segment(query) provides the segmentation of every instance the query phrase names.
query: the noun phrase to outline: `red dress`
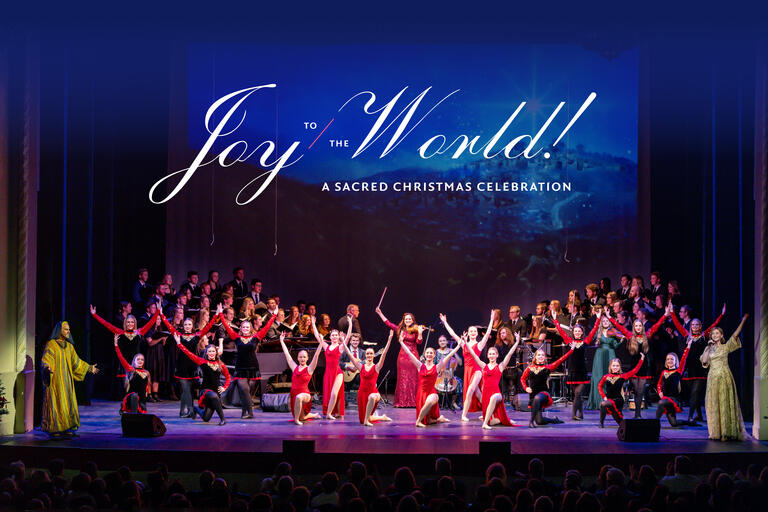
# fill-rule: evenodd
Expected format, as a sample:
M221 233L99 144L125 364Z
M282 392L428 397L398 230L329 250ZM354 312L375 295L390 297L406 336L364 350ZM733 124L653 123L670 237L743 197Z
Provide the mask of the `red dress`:
M466 403L467 397L467 392L473 376L475 372L480 370L471 354L470 354L466 344L462 346L462 351L464 359L464 372L463 395L463 399ZM473 394L468 412L475 412L484 410L481 403L474 394ZM477 343L471 348L479 358L481 353ZM482 389L482 380L480 386Z
M435 384L438 377L437 369L437 365L433 365L431 369L427 369L426 365L422 364L418 371L418 392L416 398L417 418L427 399L432 394L436 394ZM437 401L432 409L428 412L424 419L425 424L436 421L440 417L440 413Z
M337 374L338 375L343 373L340 367L340 360L342 348L339 343L335 349L330 348L330 344L325 347L325 357L326 365L323 383L323 416L328 414L327 408ZM345 411L344 408L345 401L344 394L344 384L343 378L332 414L336 416L344 416Z
M487 364L482 371L483 375L482 386L482 409L484 418L491 398L494 394L501 393L500 388L500 381L502 374L498 364L491 370ZM502 400L498 402L493 413L493 417L498 419L501 425L512 426L512 424L508 417Z
M375 363L368 371L365 367L364 362L360 372L360 383L357 396L358 410L360 423L363 424L366 420L365 416L368 399L370 394L378 393L376 385L378 377ZM376 404L371 412L372 415L376 409L378 404Z
M397 360L397 377L395 394L394 399L394 407L413 407L417 405L416 400L417 388L419 385L419 374L410 358L405 351L401 348ZM418 330L410 333L406 330L403 342L414 355L418 357ZM386 325L397 334L398 326L387 320Z
M290 396L290 406L291 414L294 415L294 419L300 419L295 417L295 404L296 396L303 393L310 394L308 384L311 379L311 375L308 370L307 366L301 369L297 365L294 369L292 376ZM311 399L303 405L303 414L305 415L311 413Z

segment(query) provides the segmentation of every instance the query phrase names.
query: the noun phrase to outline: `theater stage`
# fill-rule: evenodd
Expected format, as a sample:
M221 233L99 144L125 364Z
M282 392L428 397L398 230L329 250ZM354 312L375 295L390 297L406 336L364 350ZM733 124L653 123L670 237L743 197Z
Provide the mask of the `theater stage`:
M366 428L359 424L356 407L349 407L345 420L315 420L300 426L293 424L289 413L266 413L256 409L252 420L241 420L239 409L226 409L227 425L218 427L216 415L210 423L178 417L178 401L149 404L148 411L161 417L167 428L165 436L157 438L127 438L122 436L117 402L95 400L92 405L80 407L81 421L80 438L52 441L39 430L5 439L0 444L0 452L5 460L22 457L29 465L43 464L54 456L64 458L68 465L79 467L79 460L95 460L104 469L128 464L135 469L154 467L157 461L172 461L192 471L207 469L222 471L247 470L257 464L270 468L281 460L287 459L306 472L337 461L340 471L351 460L362 460L376 464L383 470L405 464L430 471L436 455L450 455L459 473L477 473L491 461L499 460L514 464L525 464L533 455L544 459L549 470L560 472L572 467L597 472L600 466L610 461L614 464L652 464L662 471L667 461L679 454L688 454L699 468L742 466L752 462L768 463L768 445L750 439L740 443L722 443L707 440L707 427L671 428L663 418L659 443L628 443L617 440L615 423L608 417L605 429L599 429L597 411L585 411L585 421L570 421L570 407L556 406L548 410L547 415L560 417L565 423L528 429L528 413L507 411L520 427L496 427L491 431L481 430L481 421L461 422L459 412L443 411L452 422L421 429L414 427L415 409L397 409L385 406L384 411L395 421ZM655 409L644 411L644 417L652 417Z

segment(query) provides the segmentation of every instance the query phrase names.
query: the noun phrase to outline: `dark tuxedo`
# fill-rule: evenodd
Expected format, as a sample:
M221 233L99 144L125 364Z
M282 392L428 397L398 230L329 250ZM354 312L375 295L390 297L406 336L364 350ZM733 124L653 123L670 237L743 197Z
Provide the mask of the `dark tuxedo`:
M345 383L345 389L350 390L355 390L359 389L360 377L358 373L351 382ZM350 347L350 352L352 352L359 361L364 364L364 350L360 347L354 349ZM346 364L351 362L349 355L345 352L341 356L339 364L342 371L347 371Z
M152 294L153 290L148 283L142 283L141 281L137 281L133 286L132 293L132 302L134 309L142 310L146 304L147 301Z
M617 289L616 292L617 295L620 300L625 300L629 298L630 287L629 285L626 289L620 288Z
M263 292L263 291L257 294L256 292L252 291L251 290L247 296L251 298L254 302L256 305L260 302L267 304L266 303L266 302L268 295Z
M508 320L501 325L509 330L513 340L515 333L519 333L521 338L527 337L528 333L528 327L526 321L520 316L516 321Z
M348 315L345 315L338 320L338 327L341 332L346 333L349 327L349 319ZM358 319L352 316L353 327L351 332L360 334L362 339L362 336Z
M193 285L190 281L186 281L180 288L180 293L185 293L187 289L190 289L193 299L199 299L201 295L201 289L199 285Z
M242 299L248 295L248 287L244 279L238 283L236 279L233 279L230 283L233 287L233 294L235 299Z
M648 294L650 298L655 302L655 298L659 295L664 295L665 291L661 284L658 285L648 290Z

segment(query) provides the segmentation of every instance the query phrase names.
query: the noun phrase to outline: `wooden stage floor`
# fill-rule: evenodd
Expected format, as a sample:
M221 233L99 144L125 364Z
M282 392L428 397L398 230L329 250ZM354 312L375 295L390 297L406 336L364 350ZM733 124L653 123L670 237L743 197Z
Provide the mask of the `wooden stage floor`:
M415 409L398 409L384 406L384 411L395 421L366 428L359 424L356 407L349 407L343 420L315 420L300 426L293 424L289 413L265 413L256 409L252 420L240 419L240 409L226 409L227 424L219 427L216 414L210 423L178 417L178 401L149 404L149 412L161 417L167 428L166 436L155 438L127 438L122 436L117 402L97 401L80 408L81 419L80 438L52 441L39 430L0 441L0 452L5 458L14 456L48 460L55 456L98 459L101 465L132 459L139 466L170 458L183 461L195 470L234 463L245 464L257 454L265 460L278 461L286 458L307 463L329 458L377 460L388 465L418 458L433 461L436 455L447 455L461 459L501 460L540 457L568 465L575 461L626 460L662 462L684 453L709 466L756 461L768 464L768 446L752 439L737 443L721 443L708 440L706 426L673 428L662 418L661 439L656 443L628 443L617 440L615 423L608 417L605 429L599 428L597 411L585 411L585 421L578 422L570 420L570 407L556 406L548 410L547 415L560 417L565 423L528 429L528 413L508 411L509 416L521 426L497 427L489 431L481 429L479 419L461 423L459 412L442 411L452 422L421 429L414 426ZM654 417L654 408L643 412L644 418Z

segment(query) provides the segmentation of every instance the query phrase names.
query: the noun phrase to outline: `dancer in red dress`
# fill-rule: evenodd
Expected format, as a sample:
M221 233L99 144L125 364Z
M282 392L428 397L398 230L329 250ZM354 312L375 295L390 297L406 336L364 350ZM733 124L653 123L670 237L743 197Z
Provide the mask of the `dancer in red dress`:
M397 377L394 401L394 407L416 407L416 398L419 378L418 371L414 370L405 352L401 349L397 361ZM405 312L398 326L391 322L390 323L378 306L375 311L386 325L393 330L398 338L403 334L403 341L412 353L418 353L417 346L422 343L422 334L425 326L416 324L414 314Z
M280 334L280 343L288 365L292 372L291 388L290 395L290 405L295 424L302 425L305 421L313 419L320 418L319 414L311 413L311 396L308 385L313 373L316 368L319 356L323 350L326 343L321 339L310 364L306 365L309 358L307 350L300 350L297 356L298 364L293 360L284 341L285 333Z
M443 371L445 367L462 345L458 345L435 365L434 361L436 352L434 348L428 346L424 353L425 362L423 363L414 355L404 341L405 333L401 332L399 340L402 350L410 361L418 370L418 388L416 404L417 408L416 427L426 427L427 424L449 422L449 420L440 414L438 403L439 398L435 386L439 373Z
M602 399L600 411L600 428L604 428L604 421L607 414L610 413L618 425L623 419L623 412L624 399L622 392L625 382L634 377L644 364L645 354L640 352L639 360L632 370L625 373L621 373L622 366L620 359L614 358L609 365L609 373L605 374L599 382L598 387L599 392Z
M315 317L311 317L312 330L316 339L321 345L325 353L325 360L326 364L323 382L323 406L322 410L327 419L334 420L338 417L343 417L345 413L345 403L343 374L339 362L343 348L342 345L348 341L351 335L353 323L349 321L349 327L346 336L342 341L340 332L334 328L329 334L330 344L324 342L317 329Z
M366 362L362 362L353 355L346 344L342 345L355 368L360 371L360 383L357 395L358 411L360 423L366 426L373 426L373 422L384 421L393 421L387 415L375 415L373 414L376 409L381 397L376 385L379 373L385 361L388 350L390 346L394 331L390 330L387 342L380 356L378 363L374 363L375 352L373 348L367 348L364 355Z
M480 342L477 341L478 333L477 327L473 326L469 327L467 331L468 340L465 344L447 322L445 315L440 314L440 318L449 334L456 340L457 344L463 346L464 366L463 407L461 421L470 421L466 413L482 411L482 395L481 391L482 373L482 369L476 365L475 360L470 354L472 351L478 358L484 349L487 342L490 337L494 320L494 310L491 310L490 321L485 333Z
M497 362L499 353L495 346L490 347L487 353L488 363L483 362L473 350L468 352L482 371L482 408L484 412L482 429L492 429L491 425L500 425L511 426L516 424L508 418L504 405L503 396L500 389L500 382L503 373L520 342L520 334L516 331L515 336L516 341L501 363Z

